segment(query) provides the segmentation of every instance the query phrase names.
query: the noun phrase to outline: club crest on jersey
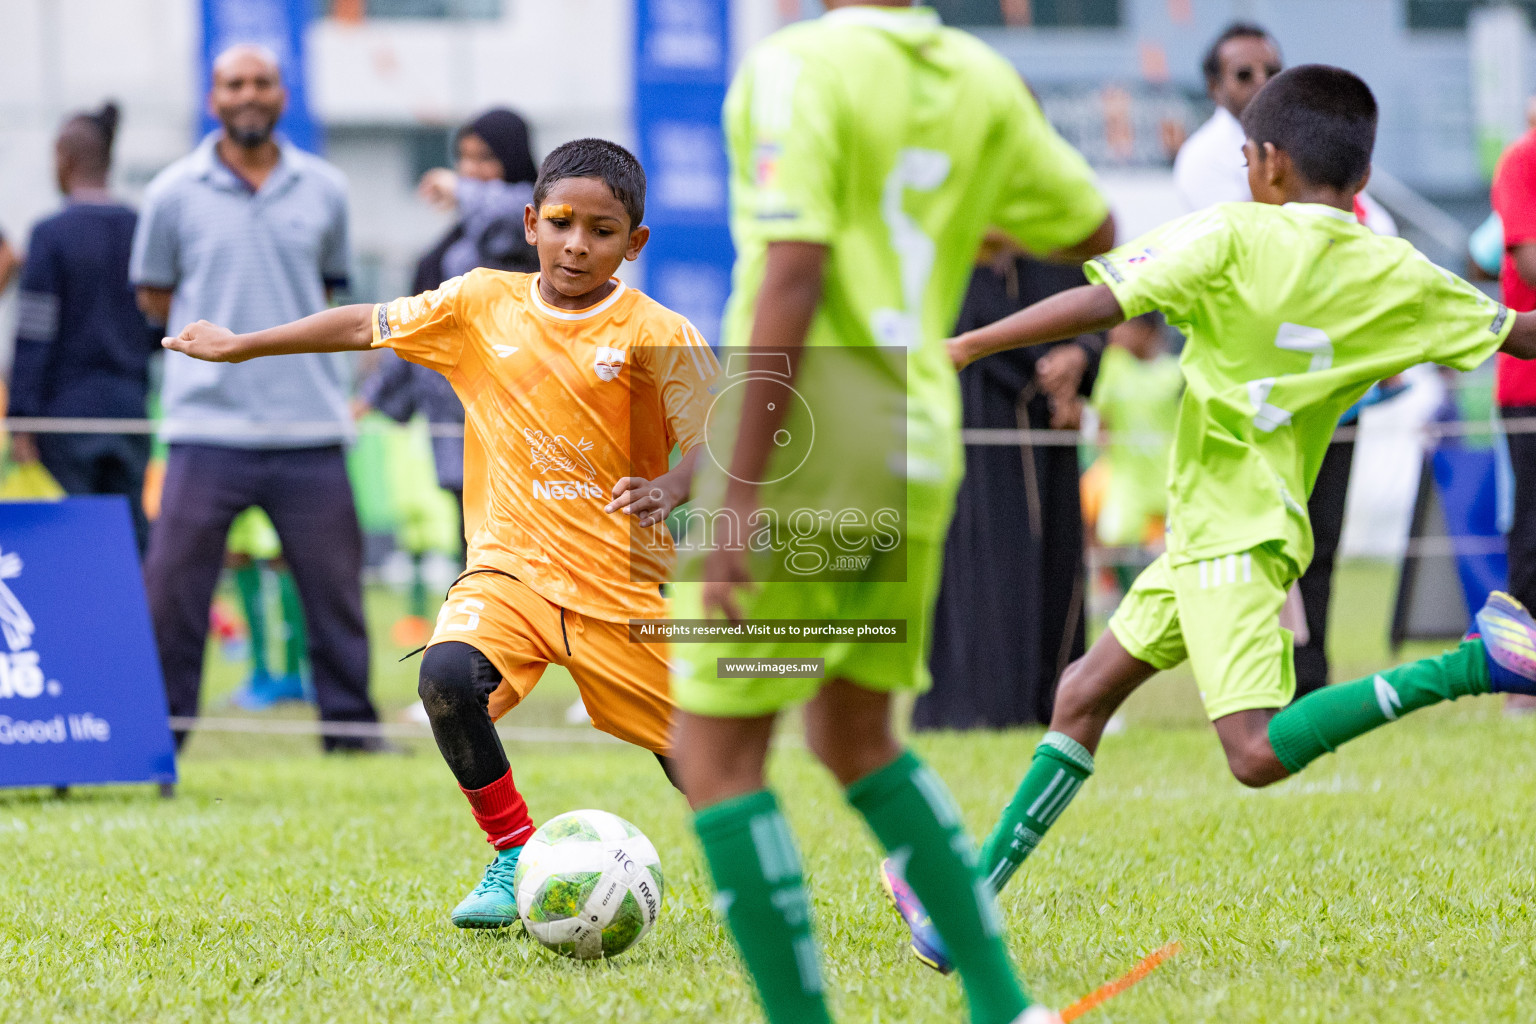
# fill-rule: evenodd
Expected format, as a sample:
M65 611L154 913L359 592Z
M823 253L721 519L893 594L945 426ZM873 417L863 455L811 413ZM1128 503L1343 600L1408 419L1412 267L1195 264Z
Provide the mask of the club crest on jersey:
M597 376L602 380L606 382L614 380L618 375L625 361L625 354L622 350L609 347L599 346L594 357L593 369Z

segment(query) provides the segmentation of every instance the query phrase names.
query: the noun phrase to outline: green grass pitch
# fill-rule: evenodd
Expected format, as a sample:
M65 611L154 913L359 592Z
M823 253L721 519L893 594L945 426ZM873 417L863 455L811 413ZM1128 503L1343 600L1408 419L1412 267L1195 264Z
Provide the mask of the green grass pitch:
M141 786L76 791L63 800L38 792L0 793L0 1022L756 1021L748 983L710 909L710 892L682 805L648 754L613 745L513 749L514 767L538 817L598 805L639 824L660 850L669 888L660 926L631 953L608 964L558 959L521 934L458 932L446 913L475 880L487 856L448 773L428 746L405 758L318 759L311 740L208 735L193 742L177 799L162 802ZM1365 738L1271 791L1247 792L1228 777L1214 735L1197 721L1190 680L1172 673L1135 699L1126 733L1105 739L1097 775L1002 898L1011 951L1037 997L1063 1007L1174 937L1186 951L1085 1021L1114 1022L1529 1021L1536 1018L1536 720L1503 720L1490 699L1431 710ZM774 775L803 848L838 1019L893 1022L964 1020L958 986L912 961L877 883L875 848L830 781L793 746L778 754ZM916 744L950 782L974 831L984 829L1011 791L1039 732L918 737ZM1340 674L1360 674L1387 661L1380 640L1388 573L1354 565L1343 574L1336 616ZM568 681L552 679L523 711L528 724L555 724L572 694ZM384 704L404 705L412 671L381 650L376 677ZM393 602L375 597L376 626L386 625ZM232 676L217 666L210 705Z

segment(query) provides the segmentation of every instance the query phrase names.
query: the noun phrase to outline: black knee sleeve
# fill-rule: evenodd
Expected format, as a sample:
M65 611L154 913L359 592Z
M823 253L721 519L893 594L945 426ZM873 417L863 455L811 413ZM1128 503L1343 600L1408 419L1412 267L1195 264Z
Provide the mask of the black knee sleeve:
M462 788L471 790L483 788L499 779L510 766L487 710L488 698L500 683L500 673L484 654L467 643L447 642L430 646L424 654L420 672L418 690L440 751Z
M485 706L489 696L499 681L499 674L482 653L471 645L459 642L445 642L428 647L424 653L419 675L418 694L427 709L429 717L434 717L434 709L448 714L459 705L468 702Z

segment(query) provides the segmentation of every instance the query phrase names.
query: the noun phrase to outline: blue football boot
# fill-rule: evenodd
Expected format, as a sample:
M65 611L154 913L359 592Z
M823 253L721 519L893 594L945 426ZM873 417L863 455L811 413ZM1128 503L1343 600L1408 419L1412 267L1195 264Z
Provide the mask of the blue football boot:
M461 928L497 929L511 926L519 920L514 883L515 872L522 846L499 851L496 858L488 865L481 881L453 910L451 916L453 924Z
M1521 603L1506 593L1494 590L1475 617L1477 635L1484 643L1490 675L1491 692L1536 695L1536 622Z
M270 693L273 703L289 701L296 702L307 702L312 701L312 696L301 673L293 672L275 678Z
M279 700L278 692L280 685L279 681L264 670L256 670L244 686L228 698L231 705L246 711L258 711L268 709Z
M886 892L911 933L911 949L918 960L943 974L950 974L953 969L944 944L925 909L902 875L897 871L890 858L881 863L881 875Z

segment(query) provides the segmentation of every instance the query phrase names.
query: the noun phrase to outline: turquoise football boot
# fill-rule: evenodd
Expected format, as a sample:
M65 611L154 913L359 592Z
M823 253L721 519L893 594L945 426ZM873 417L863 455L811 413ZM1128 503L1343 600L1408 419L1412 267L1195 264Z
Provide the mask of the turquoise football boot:
M454 925L461 928L494 929L509 927L519 920L514 884L514 876L522 846L499 851L496 858L487 866L484 876L474 889L453 910L451 916Z

